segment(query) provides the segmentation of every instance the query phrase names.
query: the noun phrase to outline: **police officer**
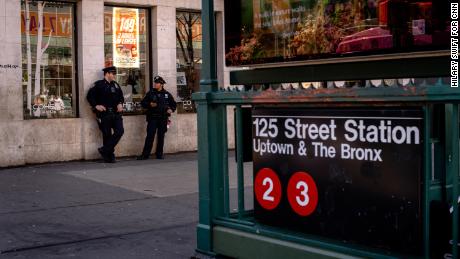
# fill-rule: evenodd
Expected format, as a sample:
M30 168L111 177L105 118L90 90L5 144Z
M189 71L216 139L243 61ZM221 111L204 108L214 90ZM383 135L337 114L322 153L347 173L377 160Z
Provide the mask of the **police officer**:
M165 134L167 130L168 117L176 110L176 103L172 95L164 89L165 80L160 76L154 76L154 86L145 96L141 103L143 108L147 109L146 115L147 125L147 133L142 154L137 159L142 161L149 158L152 148L156 132L158 132L156 152L155 154L157 159L164 159L163 150Z
M116 67L111 66L103 69L104 75L104 79L95 82L92 88L88 92L87 99L96 115L98 120L99 127L103 136L103 146L97 149L106 163L115 163L114 149L121 138L124 132L122 116L124 97L121 88L115 80L116 72Z

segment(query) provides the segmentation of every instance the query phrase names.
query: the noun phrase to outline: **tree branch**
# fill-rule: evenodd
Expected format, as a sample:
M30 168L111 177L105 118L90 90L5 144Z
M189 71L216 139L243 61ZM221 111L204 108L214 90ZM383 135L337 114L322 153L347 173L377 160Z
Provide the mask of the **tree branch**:
M52 30L50 30L50 32L48 36L48 40L46 45L45 46L42 50L42 54L44 54L44 53L47 49L49 47L50 41L52 34Z
M193 39L197 38L203 35L201 34L199 34L194 36L191 38Z
M189 60L184 47L183 44L182 39L180 37L180 32L176 27L176 36L179 42L180 47L182 51L184 58L187 64L188 62L189 64Z
M186 22L184 22L179 18L176 20L181 24L184 31L186 31L187 26ZM180 31L182 36L183 36L182 31L181 29ZM185 20L185 17L184 18Z
M192 23L193 26L200 18L201 17L197 15L195 19Z
M183 31L182 30L178 30L178 32L181 38L181 40L186 41L187 41L187 39L183 33Z
M179 18L175 19L180 23L181 23L183 27L186 27L186 24Z

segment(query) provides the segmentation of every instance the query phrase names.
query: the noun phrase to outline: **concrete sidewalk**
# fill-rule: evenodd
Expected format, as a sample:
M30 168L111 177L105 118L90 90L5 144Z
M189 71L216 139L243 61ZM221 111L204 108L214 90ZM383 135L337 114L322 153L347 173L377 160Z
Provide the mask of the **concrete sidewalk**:
M0 258L188 258L195 256L196 238L195 230L198 216L198 206L197 157L196 152L167 156L165 160L151 160L137 161L132 158L123 159L115 164L107 164L96 161L62 163L32 166L0 170ZM229 163L230 169L231 209L236 207L236 172L234 158L230 154ZM251 164L246 164L245 169L246 203L247 208L252 208L252 171Z

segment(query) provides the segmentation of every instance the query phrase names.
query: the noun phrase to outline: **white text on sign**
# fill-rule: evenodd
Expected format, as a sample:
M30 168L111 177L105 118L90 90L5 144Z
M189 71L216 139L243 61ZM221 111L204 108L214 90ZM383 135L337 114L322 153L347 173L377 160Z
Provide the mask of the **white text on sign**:
M275 155L298 156L313 158L339 158L345 160L351 160L383 162L382 145L388 144L407 145L419 145L421 141L421 133L419 127L401 123L406 118L371 118L361 117L357 118L329 117L305 117L299 116L299 118L284 116L254 116L253 121L254 136L253 141L253 151L261 155ZM318 119L325 120L318 124ZM421 118L411 118L416 120Z

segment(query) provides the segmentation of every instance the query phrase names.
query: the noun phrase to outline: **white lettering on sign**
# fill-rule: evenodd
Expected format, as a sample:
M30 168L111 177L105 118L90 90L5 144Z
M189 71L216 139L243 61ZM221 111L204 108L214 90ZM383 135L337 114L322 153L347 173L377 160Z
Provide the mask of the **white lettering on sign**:
M286 119L285 124L285 136L290 139L294 138L303 139L307 138L307 136L312 140L316 140L319 138L322 140L326 140L330 139L332 140L336 140L335 132L336 126L334 120L331 120L329 124L323 124L319 125L313 124L302 124L300 119Z
M276 126L277 120L278 119L272 118L268 120L264 118L260 118L262 119L256 119L253 123L256 127L256 136L263 137L269 137L269 136L273 138L277 137L278 133L278 127Z
M398 126L392 127L392 123L391 120L381 120L379 126L373 125L365 125L363 120L355 121L357 120L347 120L345 123L345 129L347 132L345 135L346 140L352 142L358 141L362 142L375 143L380 143L413 144L420 144L420 133L418 127L406 127Z
M319 157L334 158L336 155L336 151L334 147L332 146L327 146L325 145L321 142L312 142L312 144L314 147L314 155L315 157Z
M368 117L322 116L261 116L253 116L253 128L254 132L253 145L253 151L261 156L268 155L275 155L298 156L306 158L322 158L365 161L384 162L383 144L398 145L420 145L421 138L420 126L415 126L409 122L423 119L418 117ZM359 148L358 144L366 145Z
M341 147L341 158L344 159L350 160L369 161L382 162L381 154L382 150L380 149L360 148L356 148L352 147L348 144L342 144Z
M273 190L273 182L270 177L265 177L262 184L263 186L267 185L269 186L267 190L265 191L263 196L263 200L270 201L274 202L274 197L270 195Z
M308 195L308 187L307 183L303 181L299 181L298 183L297 181L296 188L297 190L301 190L300 195L301 193L302 199L300 196L296 196L296 201L299 205L303 207L307 206L310 200L310 199Z
M59 18L62 30L65 33L70 33L71 24L71 20L72 19L68 18L61 17Z
M261 155L268 154L290 155L294 155L294 145L291 144L277 143L270 142L270 140L267 140L264 142L259 139L253 139L253 150Z

